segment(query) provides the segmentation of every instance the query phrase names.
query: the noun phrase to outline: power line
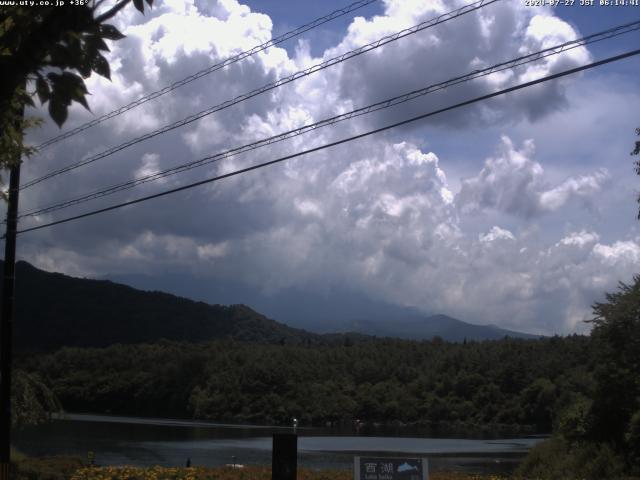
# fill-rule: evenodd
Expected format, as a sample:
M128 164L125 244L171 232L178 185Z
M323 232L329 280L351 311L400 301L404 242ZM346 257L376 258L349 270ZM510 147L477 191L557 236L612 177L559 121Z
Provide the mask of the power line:
M384 37L380 39L295 73L282 79L272 82L250 92L237 97L189 116L183 119L111 148L93 156L49 173L24 184L21 188L24 189L58 175L97 161L143 141L191 123L213 113L217 112L258 95L267 92L316 72L347 60L404 37L445 22L476 10L482 7L501 0L479 0L470 4L414 26Z
M17 231L20 234L45 228L85 218L168 195L245 173L282 162L294 158L359 139L445 112L512 92L555 79L640 54L640 48L623 54L606 58L602 60L543 77L539 79L514 86L489 94L481 96L392 124L360 134L312 148L249 167L161 192L78 215Z
M146 140L191 123L204 117L232 106L236 104L272 90L284 85L355 57L407 36L456 18L501 0L479 0L475 2L416 25L400 31L315 65L273 82L212 107L191 115L183 119L108 149L100 153L83 160L71 164L28 182L20 188L25 189L55 176L68 172L106 157Z
M170 85L146 95L132 102L62 134L55 136L39 145L35 148L41 149L68 138L99 124L107 120L120 115L130 110L216 71L245 59L270 47L277 45L328 22L343 16L351 12L376 2L378 0L359 0L341 9L336 10L326 15L266 42L208 67Z
M607 30L523 56L435 84L336 116L313 123L244 145L161 171L108 187L45 207L40 207L21 214L19 218L45 214L136 187L140 185L180 173L205 165L301 135L317 129L397 105L458 84L540 60L582 46L608 39L640 29L640 20L614 27Z

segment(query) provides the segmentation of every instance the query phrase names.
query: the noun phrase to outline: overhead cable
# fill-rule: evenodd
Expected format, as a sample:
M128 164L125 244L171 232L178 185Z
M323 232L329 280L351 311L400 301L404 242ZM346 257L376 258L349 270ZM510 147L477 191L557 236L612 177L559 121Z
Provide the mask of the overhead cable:
M36 149L41 149L82 132L107 120L120 115L149 101L153 100L172 91L220 69L226 67L297 36L319 26L370 4L374 3L379 0L359 0L345 7L332 12L311 22L238 54L208 67L161 89L148 94L130 103L50 139L37 146Z
M85 218L165 196L242 174L276 164L281 162L359 139L455 109L486 100L572 74L640 54L640 48L619 55L608 57L602 60L567 70L481 96L417 116L360 134L281 157L276 159L210 178L153 194L70 217L20 230L16 233L21 234Z
M262 147L286 140L318 129L360 116L401 104L443 89L465 82L530 63L583 46L635 31L640 30L640 20L614 27L607 30L545 49L460 76L397 96L335 116L244 145L211 155L158 172L143 176L70 199L45 207L41 207L20 214L18 218L42 215L139 186L146 183L158 180L208 164L216 162Z
M144 141L175 129L189 124L214 113L225 109L244 101L282 86L370 51L397 40L443 23L474 11L501 0L479 0L475 2L398 32L384 37L378 40L337 56L278 80L219 104L191 115L185 118L133 139L108 149L102 152L56 170L28 182L21 186L22 190L51 178L89 164Z

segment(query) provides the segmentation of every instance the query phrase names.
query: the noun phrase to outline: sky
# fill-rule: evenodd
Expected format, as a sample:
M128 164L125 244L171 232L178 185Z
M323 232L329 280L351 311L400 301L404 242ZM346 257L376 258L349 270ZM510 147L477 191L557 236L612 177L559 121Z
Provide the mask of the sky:
M181 279L180 294L217 303L237 303L245 290L276 299L283 292L323 292L328 302L337 291L391 304L536 334L588 333L592 304L640 271L640 235L637 218L638 181L630 154L636 139L639 59L635 57L503 96L197 188L92 217L19 235L18 257L46 270L93 278L138 276ZM41 207L245 144L640 18L640 7L618 6L526 6L524 1L502 0L290 83L21 192L21 211ZM95 76L88 79L91 113L74 105L63 132L348 4L335 0L324 2L292 0L158 0L144 17L130 7L114 21L128 38L110 44L111 81ZM23 163L23 183L351 50L470 3L466 1L380 0L365 8L197 80L169 94L47 148ZM236 170L361 133L458 102L633 49L640 35L635 32L597 44L578 48L514 69L460 84L407 103L347 121L75 207L21 221L26 228ZM27 139L35 145L61 132L49 121Z

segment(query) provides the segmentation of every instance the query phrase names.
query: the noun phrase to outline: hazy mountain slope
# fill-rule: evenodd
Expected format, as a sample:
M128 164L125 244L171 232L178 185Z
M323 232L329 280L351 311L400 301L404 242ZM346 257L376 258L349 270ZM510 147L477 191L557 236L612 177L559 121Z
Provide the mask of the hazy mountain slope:
M504 329L494 326L467 323L445 315L430 315L416 308L400 306L370 298L359 292L330 288L319 291L310 291L299 288L284 289L272 294L267 294L243 284L227 282L223 285L203 278L186 275L154 276L141 275L110 276L109 278L138 288L167 291L207 302L232 303L242 302L269 316L294 327L322 334L334 332L356 332L367 335L399 337L409 339L429 339L438 336L448 341L481 340L499 339L508 336L516 338L536 338L536 336Z
M539 338L534 335L503 329L493 325L478 325L467 323L445 315L435 315L429 316L417 316L391 319L387 321L357 320L347 323L341 328L334 328L330 331L351 331L369 335L384 336L389 336L415 340L430 339L436 336L448 341L481 340L489 340L500 339L506 336L514 338ZM324 330L311 329L322 333Z
M163 291L209 303L233 304L238 303L249 305L254 309L268 316L288 325L309 330L328 332L338 329L343 330L344 325L356 318L383 321L390 319L418 316L425 317L426 313L412 307L403 307L370 297L360 292L343 288L334 288L328 287L315 289L298 287L287 288L271 293L266 293L261 289L230 280L222 282L206 277L182 274L174 274L157 276L128 274L130 275L108 275L107 279L141 289Z

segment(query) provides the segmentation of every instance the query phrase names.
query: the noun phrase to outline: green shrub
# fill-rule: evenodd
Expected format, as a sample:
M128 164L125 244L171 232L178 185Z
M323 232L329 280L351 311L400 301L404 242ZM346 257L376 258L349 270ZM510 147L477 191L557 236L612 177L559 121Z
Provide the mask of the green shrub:
M19 456L19 458L12 461L10 478L13 480L68 480L77 470L83 466L82 460L75 457L53 457L35 458Z
M559 479L568 480L612 480L628 478L625 474L625 465L623 459L613 451L612 447L602 443L577 443L573 444L561 437L554 437L542 442L532 449L516 471L516 478L524 479L555 480Z
M628 463L630 464L631 470L635 475L640 475L640 409L631 418L625 437L625 441L628 453Z

